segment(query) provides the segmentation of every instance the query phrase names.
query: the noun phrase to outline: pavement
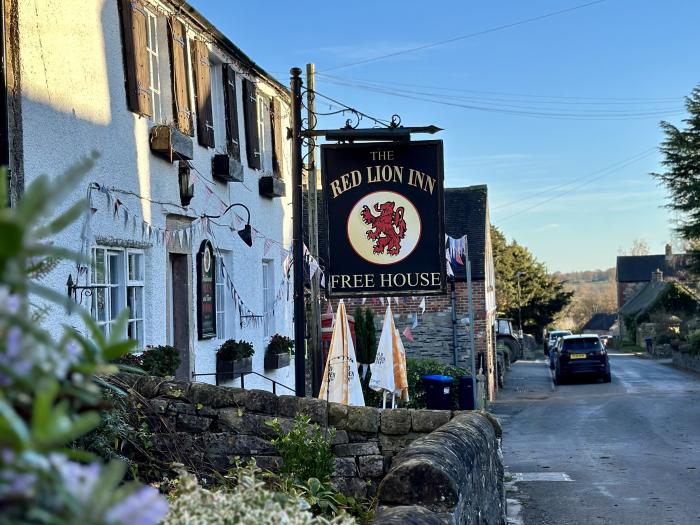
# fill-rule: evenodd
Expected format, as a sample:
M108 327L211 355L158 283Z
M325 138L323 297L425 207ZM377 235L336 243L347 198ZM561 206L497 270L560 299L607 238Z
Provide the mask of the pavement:
M546 360L520 361L512 365L498 399L490 408L503 424L503 450L508 482L509 524L540 525L599 524L621 525L700 524L700 375L676 369L667 361L646 360L630 354L611 354L612 383L607 384L589 379L555 387Z

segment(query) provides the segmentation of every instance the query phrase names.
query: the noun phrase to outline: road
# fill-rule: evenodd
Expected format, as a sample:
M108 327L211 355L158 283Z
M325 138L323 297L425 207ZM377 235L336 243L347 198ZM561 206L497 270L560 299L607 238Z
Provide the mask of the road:
M628 355L612 355L611 359L612 383L580 382L554 387L545 360L515 362L506 378L507 383L491 409L502 422L504 462L511 477L509 503L512 522L530 525L606 524L700 524L700 376L675 369L668 364Z

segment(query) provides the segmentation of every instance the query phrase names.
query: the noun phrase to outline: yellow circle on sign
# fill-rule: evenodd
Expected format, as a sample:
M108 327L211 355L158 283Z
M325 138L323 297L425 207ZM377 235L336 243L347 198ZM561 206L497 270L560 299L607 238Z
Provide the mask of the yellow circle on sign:
M364 196L354 205L347 219L347 233L349 242L358 255L370 263L384 265L390 265L402 261L414 251L421 237L421 220L417 210L411 201L402 195L389 191L377 191Z

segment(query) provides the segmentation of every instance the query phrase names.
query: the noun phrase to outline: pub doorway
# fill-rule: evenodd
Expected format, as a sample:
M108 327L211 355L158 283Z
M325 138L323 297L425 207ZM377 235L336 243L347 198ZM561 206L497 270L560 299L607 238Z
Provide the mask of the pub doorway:
M172 344L178 351L180 359L180 364L176 372L177 379L191 380L190 349L191 334L190 329L190 293L189 288L190 278L189 263L187 254L170 253L170 287L171 292L170 309L170 332L172 340Z

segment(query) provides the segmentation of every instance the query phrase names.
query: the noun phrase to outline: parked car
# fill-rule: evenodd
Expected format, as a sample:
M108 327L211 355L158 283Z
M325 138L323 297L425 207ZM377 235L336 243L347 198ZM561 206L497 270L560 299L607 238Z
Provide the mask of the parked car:
M548 332L545 340L544 351L545 355L549 355L550 349L552 349L556 342L557 338L573 334L568 330L554 330Z
M555 382L560 385L573 375L582 374L595 375L607 383L611 382L611 372L608 354L603 344L598 336L586 334L565 336L560 339L552 352L554 362Z

